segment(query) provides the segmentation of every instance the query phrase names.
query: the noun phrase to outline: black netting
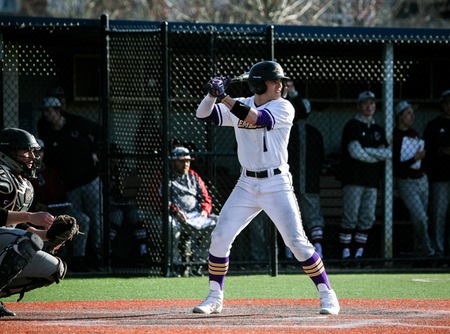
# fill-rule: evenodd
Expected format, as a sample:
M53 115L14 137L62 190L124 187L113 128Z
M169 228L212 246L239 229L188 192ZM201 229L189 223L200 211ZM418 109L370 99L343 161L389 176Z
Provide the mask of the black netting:
M103 265L117 272L144 272L153 275L189 274L189 269L205 268L210 230L194 231L174 222L169 209L172 193L168 185L172 176L170 152L176 146L186 146L194 158L190 165L204 181L212 197L212 213L218 216L240 173L233 130L229 128L219 128L195 119L195 111L204 94L203 85L214 76L235 77L247 72L254 63L272 57L282 65L301 97L309 100L311 107L307 122L320 132L323 142L323 156L319 170L320 206L324 221L323 254L329 266L340 266L342 254L342 222L344 204L340 170L343 149L341 143L344 126L356 113L358 95L367 89L375 94L376 108L374 119L386 132L386 140L391 144L395 121L394 107L401 100L408 100L415 108L415 128L422 137L427 123L440 113L439 97L442 91L449 88L442 76L450 70L448 32L431 31L388 30L274 26L272 38L266 26L214 25L207 24L111 21L108 28L95 21L77 21L39 20L14 24L2 22L2 75L1 86L3 127L20 127L38 135L37 123L41 115L39 102L57 85L66 92L67 111L103 125L99 135L99 174L104 188L101 217L103 232ZM380 267L395 260L400 264L411 263L411 259L423 259L415 253L412 219L400 195L388 160L380 178L375 207L375 220L368 234L357 235L358 241L367 238L364 253L367 264ZM231 271L269 266L273 238L270 219L262 214L235 241L231 255ZM231 84L227 92L232 97L249 96L251 92L245 82ZM295 263L278 236L278 258L283 266ZM87 256L96 257L96 249L87 248ZM313 240L313 229L307 227L307 233ZM70 261L70 254L63 254Z

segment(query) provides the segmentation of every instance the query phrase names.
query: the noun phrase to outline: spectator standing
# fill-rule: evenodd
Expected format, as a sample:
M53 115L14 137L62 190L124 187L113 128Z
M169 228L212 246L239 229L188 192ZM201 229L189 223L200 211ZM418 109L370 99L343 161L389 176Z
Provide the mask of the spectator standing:
M430 183L430 213L432 224L431 235L434 248L438 257L444 257L446 244L449 248L450 240L450 229L448 229L448 233L446 237L447 216L449 212L450 200L450 90L446 90L442 92L440 100L441 106L441 115L432 120L427 124L424 132L425 148L427 153L425 161Z
M395 115L397 120L397 124L393 133L393 174L397 184L399 195L408 210L413 227L414 255L421 257L433 256L434 254L429 235L428 227L429 223L428 214L429 186L424 164L422 162L425 157L424 142L420 138L418 132L412 128L415 119L413 106L408 101L400 101L395 108Z
M300 208L302 215L302 220L307 228L312 242L315 247L318 254L323 258L323 239L324 219L321 211L320 194L320 180L321 172L324 161L324 149L323 138L319 130L306 121L311 112L311 105L309 100L301 98L293 83L291 82L287 97L293 105L295 110L295 115L292 129L290 135L288 148L289 156L289 164L291 168L295 193L299 201Z
M206 262L207 258L208 242L210 233L218 218L211 213L212 209L212 199L204 182L198 174L198 173L191 169L191 161L195 159L192 158L188 149L184 147L175 147L171 153L171 163L172 171L169 183L170 210L175 221L173 222L175 239L174 246L178 248L173 251L178 252L184 265L182 275L185 277L203 275L201 266L192 265L191 263Z
M93 122L80 116L67 113L62 110L60 100L54 97L47 97L42 99L41 104L42 115L38 122L38 132L46 147L46 163L60 173L62 183L68 199L72 204L74 209L85 213L90 219L89 229L84 231L88 239L88 248L93 252L90 263L85 263L95 269L100 269L103 251L102 242L103 231L101 220L101 187L97 169L98 160L97 155L97 139L100 132L100 126Z
M373 118L376 109L375 94L370 91L365 91L359 94L357 103L358 113L354 118L347 122L343 130L341 144L342 154L340 170L340 177L343 194L343 214L339 236L342 252L343 263L345 266L352 256L359 262L363 255L370 231L376 219L376 213L377 193L380 182L384 176L384 161L392 157L392 152L388 145L384 128L377 124Z
M15 294L19 294L19 301L27 291L57 283L64 278L68 267L61 259L43 251L43 241L47 240L47 231L53 223L55 217L47 212L27 212L33 200L33 187L29 180L36 176L36 160L35 151L41 149L33 135L21 129L15 128L7 128L0 131L0 200L2 204L0 208L0 298L8 297ZM15 316L15 313L7 309L4 304L0 301L0 317L7 316Z

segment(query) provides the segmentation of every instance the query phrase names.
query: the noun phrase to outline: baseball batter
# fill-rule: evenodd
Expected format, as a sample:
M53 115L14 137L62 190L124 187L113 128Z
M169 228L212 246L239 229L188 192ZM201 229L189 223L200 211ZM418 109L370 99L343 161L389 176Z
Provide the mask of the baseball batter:
M250 70L248 80L249 88L255 95L248 98L232 98L226 94L226 88L230 82L229 78L217 77L209 81L210 89L198 107L196 115L199 119L212 122L216 125L234 127L238 148L238 158L241 165L241 175L234 189L224 205L215 229L212 233L209 253L209 294L203 302L193 308L193 312L206 314L219 313L223 310L223 298L224 280L228 269L230 250L233 242L237 236L251 221L259 213L264 210L277 227L286 245L290 248L308 276L312 279L319 292L320 302L320 313L338 315L340 308L336 295L329 282L323 262L313 246L306 237L301 220L300 211L294 194L291 175L289 171L287 147L295 111L291 103L285 99L287 79L280 64L272 61L264 61L254 64Z

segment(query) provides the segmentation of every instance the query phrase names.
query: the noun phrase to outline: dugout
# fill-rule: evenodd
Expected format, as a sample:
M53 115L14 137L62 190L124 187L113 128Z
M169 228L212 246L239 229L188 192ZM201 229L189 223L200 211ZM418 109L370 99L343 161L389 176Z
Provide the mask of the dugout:
M120 273L145 273L153 276L170 275L174 266L171 259L171 230L167 221L169 193L166 186L160 187L168 177L168 153L173 143L181 143L189 147L197 159L192 167L198 171L207 183L214 197L214 209L217 214L239 174L233 130L212 127L196 120L193 114L203 95L202 85L215 74L234 76L247 72L252 64L262 59L273 59L280 62L303 96L311 101L313 111L309 119L321 132L324 138L327 161L323 168L324 194L337 187L333 180L335 163L339 158L341 131L345 123L356 112L356 97L362 90L372 90L377 96L376 120L385 127L389 137L393 127L393 105L403 98L417 106L415 128L422 134L426 122L438 114L440 93L450 87L446 74L450 72L450 29L419 29L245 25L169 22L115 21L103 16L96 20L18 17L0 17L2 79L0 83L2 127L17 126L36 134L40 101L54 85L64 87L68 101L68 111L102 123L100 174L103 182L104 264L110 271ZM109 220L108 216L110 160L115 153L109 149L113 143L120 145L128 166L141 180L135 198L144 222L147 253L142 255L133 240L114 258L110 257ZM376 263L397 260L402 264L414 260L404 254L410 251L411 227L396 194L389 162L380 191L377 222L369 241L368 257ZM236 241L231 257L232 263L242 267L251 264L269 265L275 274L273 231L263 219L259 235L247 229ZM339 217L339 201L326 201L326 258L331 266L339 260L337 232ZM228 89L231 96L249 94L246 84L235 84ZM259 246L258 254L251 256L251 250ZM266 239L262 247L257 242Z

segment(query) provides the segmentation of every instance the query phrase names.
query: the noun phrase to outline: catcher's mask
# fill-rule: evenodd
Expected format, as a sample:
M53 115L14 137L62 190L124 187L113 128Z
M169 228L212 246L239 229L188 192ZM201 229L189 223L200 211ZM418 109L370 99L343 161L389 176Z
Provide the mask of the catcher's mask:
M291 80L284 75L283 69L279 63L272 61L263 61L257 63L253 65L249 72L248 83L250 90L254 93L260 95L264 93L267 89L266 81L282 79L283 86L282 93L282 97L285 98L287 94L287 90L286 81Z
M24 130L16 128L6 128L0 131L0 162L10 168L13 173L21 175L28 178L36 178L37 161L36 156L32 161L32 166L30 167L24 162L18 159L16 152L20 150L34 151L42 149L33 135Z

